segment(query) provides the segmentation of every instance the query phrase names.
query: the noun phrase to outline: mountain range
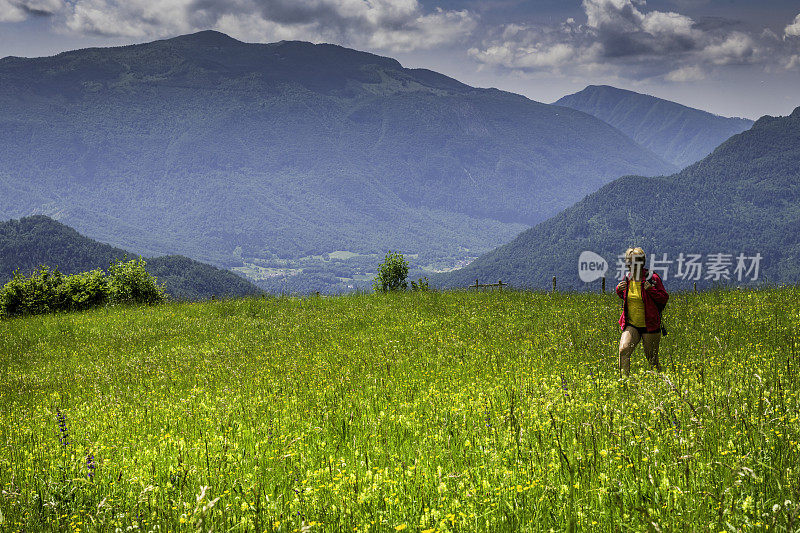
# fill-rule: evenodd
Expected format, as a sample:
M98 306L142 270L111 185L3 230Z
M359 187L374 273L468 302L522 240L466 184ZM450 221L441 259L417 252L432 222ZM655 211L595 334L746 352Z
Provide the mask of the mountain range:
M106 270L111 263L127 258L134 259L135 255L118 248L98 242L83 236L73 229L46 216L38 215L15 220L0 222L0 286L13 277L15 270L27 275L36 268L43 265L58 269L65 274L74 274L99 268ZM164 284L166 293L175 298L185 300L199 300L214 297L229 297L255 295L262 293L257 287L234 273L180 256L164 256L146 259L146 270Z
M208 31L134 46L77 50L45 58L6 57L0 61L0 218L44 214L68 224L85 235L145 255L181 254L240 272L269 291L336 291L368 286L385 251L398 249L411 258L413 277L458 267L544 221L622 175L664 176L708 154L717 144L751 126L752 121L725 118L649 96L605 86L592 86L549 105L495 89L478 89L429 70L404 68L396 60L338 46L291 41L268 44L246 44L218 32Z
M267 267L266 277L307 268L298 261L325 253L384 254L389 248L418 256L417 264L444 268L506 242L526 228L549 217L618 176L625 174L661 175L677 169L603 121L579 111L540 103L497 89L476 89L430 70L403 68L396 60L332 45L291 42L248 44L211 30L170 39L131 46L78 50L42 58L8 57L0 60L0 217L11 218L43 213L70 225L85 235L144 255L180 254L228 268L239 267L251 275Z
M579 278L579 259L583 251L595 252L609 264L608 281L616 276L617 257L629 246L643 246L651 267L666 267L666 288L686 288L725 284L796 283L800 278L800 143L800 107L789 117L762 117L749 130L733 136L702 160L671 176L661 177L626 176L613 181L552 218L524 232L511 242L484 255L462 269L435 277L433 282L440 287L466 287L479 279L483 283L500 279L517 287L548 289L555 275L560 289L600 289L599 280L589 286ZM698 267L689 268L690 259Z
M579 92L562 97L555 104L586 112L617 128L641 145L681 169L702 159L728 138L750 128L754 122L748 119L724 117L651 96L609 86L599 86L591 85Z

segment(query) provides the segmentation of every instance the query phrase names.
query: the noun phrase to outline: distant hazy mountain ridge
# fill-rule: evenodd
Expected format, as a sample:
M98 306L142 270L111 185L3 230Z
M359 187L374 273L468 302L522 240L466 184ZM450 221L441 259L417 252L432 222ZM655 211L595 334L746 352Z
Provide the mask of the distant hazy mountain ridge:
M336 46L294 42L248 45L216 32L208 32L126 47L70 51L53 57L30 59L11 57L0 60L0 218L40 213L54 216L87 235L144 254L178 253L227 267L288 260L288 271L299 258L336 251L375 255L391 249L420 254L420 264L454 261L489 249L564 208L621 174L667 174L675 168L600 120L580 112L530 101L521 96L492 89L476 89L429 70L406 69L393 59Z
M644 248L651 266L654 259L672 261L668 268L667 287L690 288L695 281L701 287L719 283L742 284L736 271L738 257L751 258L761 256L756 282L800 283L800 115L798 107L789 117L761 117L750 130L729 139L703 160L672 176L650 178L627 176L614 181L559 214L523 233L511 242L480 257L463 269L435 277L435 284L448 287L467 286L476 280L502 280L518 287L549 288L553 276L557 276L559 287L573 289L599 288L599 280L588 286L578 278L578 257L583 250L597 252L610 263L609 283L616 272L615 258L629 246L638 245ZM700 256L699 280L691 276L677 277L681 254L686 258L691 254ZM727 274L728 279L714 274L714 262ZM741 278L743 283L753 283L754 270ZM748 270L755 261L747 260L743 264Z
M589 86L580 92L560 98L555 104L582 111L601 119L628 135L639 144L680 168L698 161L731 136L751 128L753 121L740 118L727 118L651 96L607 86Z
M111 263L127 257L132 260L135 256L121 249L86 238L73 229L45 216L34 216L21 219L0 222L0 285L11 279L16 269L27 275L41 265L57 268L64 274L74 274L100 268L106 270ZM163 256L146 259L146 270L165 285L167 294L176 298L195 300L213 297L240 296L259 294L260 290L246 280L230 272L180 256Z

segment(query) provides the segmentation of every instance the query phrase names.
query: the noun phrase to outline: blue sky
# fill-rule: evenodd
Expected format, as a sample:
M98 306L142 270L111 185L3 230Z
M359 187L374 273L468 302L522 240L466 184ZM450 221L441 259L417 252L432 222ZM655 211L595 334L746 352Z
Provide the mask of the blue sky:
M248 42L270 42L285 39L331 42L395 57L406 66L431 68L473 85L514 91L547 103L591 84L608 84L654 95L724 115L755 118L765 114L786 115L800 103L800 1L684 0L544 0L540 1L327 0L0 0L0 55L39 56L76 48L137 43L212 28Z

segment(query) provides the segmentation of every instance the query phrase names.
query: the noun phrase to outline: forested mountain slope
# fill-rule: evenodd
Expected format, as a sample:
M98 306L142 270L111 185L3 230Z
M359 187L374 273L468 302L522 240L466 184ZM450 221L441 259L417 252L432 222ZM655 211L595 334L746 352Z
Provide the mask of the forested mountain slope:
M730 137L751 127L754 122L748 119L723 117L652 96L608 86L589 86L580 92L560 98L555 104L579 110L597 117L630 136L635 141L678 167L683 168L707 156L715 148Z
M582 251L592 251L601 255L610 265L609 279L615 275L616 256L630 246L643 246L651 266L653 259L672 261L668 268L667 287L690 288L695 281L701 287L717 283L800 282L800 118L800 107L788 117L761 117L750 130L729 139L703 160L672 176L650 178L635 176L622 177L583 199L574 206L524 232L511 242L482 256L464 268L435 278L439 286L466 286L478 279L489 281L502 280L521 287L548 288L554 275L559 279L559 287L577 289L588 287L578 277L578 260ZM691 271L683 264L683 278L678 278L680 253L685 259L698 254L700 267ZM742 281L736 271L740 254L743 258ZM753 280L755 270L749 271L755 262L759 267L757 279ZM762 260L750 260L759 254ZM599 288L599 281L591 287ZM721 274L727 272L727 281Z
M0 285L9 280L16 270L26 274L41 265L57 268L64 274L80 273L98 268L105 269L114 261L136 257L122 249L95 241L81 235L75 230L48 217L39 215L0 223ZM175 298L196 300L213 297L240 296L259 294L260 290L242 277L230 272L180 256L162 256L146 259L146 270L165 285L166 293Z

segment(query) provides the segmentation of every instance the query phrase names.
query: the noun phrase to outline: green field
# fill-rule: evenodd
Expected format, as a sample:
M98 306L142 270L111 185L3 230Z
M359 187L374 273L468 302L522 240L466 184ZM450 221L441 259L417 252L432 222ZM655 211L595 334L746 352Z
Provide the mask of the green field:
M670 334L662 341L663 374L650 372L638 347L629 380L619 381L616 369L620 301L614 294L418 293L332 297L247 299L149 307L112 307L81 313L0 320L0 531L438 531L792 531L800 525L800 344L796 330L800 320L800 287L774 289L673 294L664 316Z

